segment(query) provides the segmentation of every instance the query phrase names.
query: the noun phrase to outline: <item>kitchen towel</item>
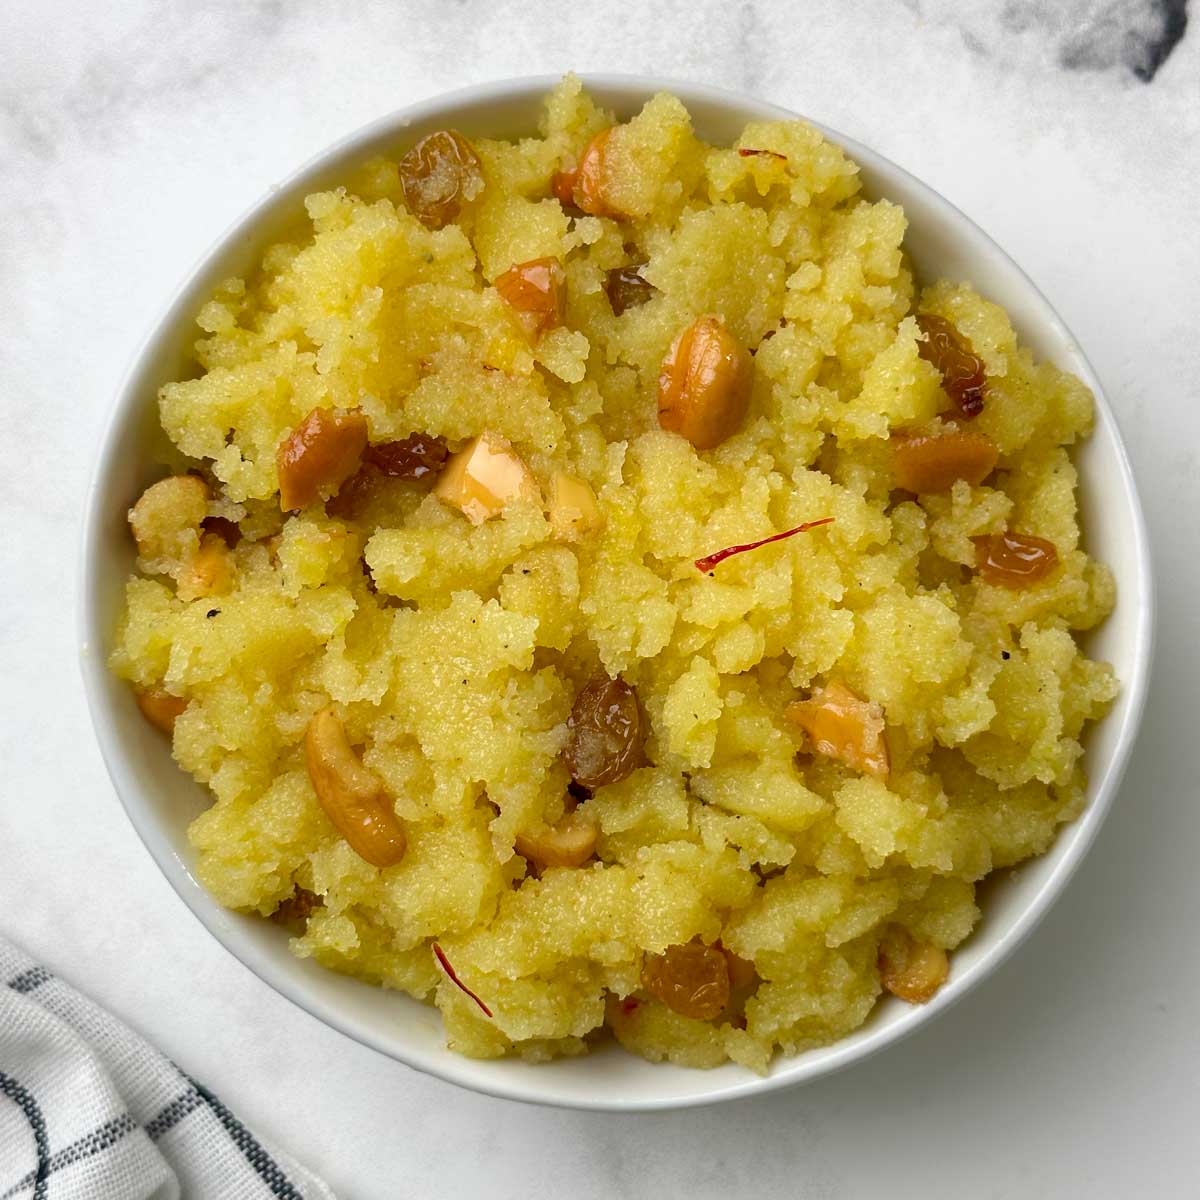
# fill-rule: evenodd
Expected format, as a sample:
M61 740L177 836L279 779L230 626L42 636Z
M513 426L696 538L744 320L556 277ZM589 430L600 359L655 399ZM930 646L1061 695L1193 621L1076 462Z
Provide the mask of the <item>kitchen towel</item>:
M264 1142L227 1109L217 1097L117 1019L0 937L0 1200L269 1200L332 1200L333 1192L314 1175Z

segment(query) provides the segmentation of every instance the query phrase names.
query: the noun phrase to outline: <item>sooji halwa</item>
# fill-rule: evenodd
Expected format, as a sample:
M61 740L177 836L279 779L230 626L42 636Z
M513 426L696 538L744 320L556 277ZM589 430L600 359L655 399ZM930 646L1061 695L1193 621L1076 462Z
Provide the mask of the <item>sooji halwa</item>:
M454 1049L473 1056L581 1054L606 1027L633 1053L701 1067L732 1059L761 1072L774 1054L827 1043L861 1024L884 989L917 1004L933 995L978 918L976 882L1043 850L1084 802L1079 736L1117 690L1110 668L1085 658L1071 634L1097 625L1114 603L1112 576L1081 549L1070 447L1092 424L1087 387L1020 347L1004 312L961 283L916 288L902 248L903 210L862 197L855 164L802 122L751 123L731 149L700 143L679 100L660 94L620 125L568 77L546 101L540 136L510 144L440 131L305 202L310 225L268 251L252 279L229 279L199 313L198 376L161 389L160 417L179 457L130 511L139 554L112 664L216 803L190 827L201 878L223 904L286 923L297 955L436 1003Z

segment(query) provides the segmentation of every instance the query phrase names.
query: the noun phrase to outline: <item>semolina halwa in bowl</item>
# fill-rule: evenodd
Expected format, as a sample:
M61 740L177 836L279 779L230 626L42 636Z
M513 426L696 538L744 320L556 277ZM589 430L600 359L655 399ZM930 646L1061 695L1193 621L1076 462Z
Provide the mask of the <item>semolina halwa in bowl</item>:
M138 389L140 451L121 492L131 525L123 588L103 605L100 643L161 780L172 768L155 736L206 792L172 823L192 875L279 971L302 971L327 1016L352 985L378 1026L420 1024L421 1051L385 1046L409 1061L502 1093L541 1098L538 1072L606 1077L617 1045L651 1063L716 1069L722 1095L790 1075L790 1066L866 1044L883 1006L895 1030L944 1001L981 934L977 887L996 872L1055 851L1090 816L1085 732L1116 702L1129 738L1144 684L1144 662L1102 650L1116 596L1148 586L1122 559L1115 572L1082 547L1076 446L1089 444L1096 412L1089 384L1029 348L995 295L910 246L908 215L889 188L864 188L858 158L809 124L764 112L708 113L720 101L696 88L614 97L571 78L520 94L521 122L489 129L483 108L377 134L310 172L176 303L170 350ZM474 1063L457 1076L431 1035ZM437 1006L444 1033L415 1006L396 991Z

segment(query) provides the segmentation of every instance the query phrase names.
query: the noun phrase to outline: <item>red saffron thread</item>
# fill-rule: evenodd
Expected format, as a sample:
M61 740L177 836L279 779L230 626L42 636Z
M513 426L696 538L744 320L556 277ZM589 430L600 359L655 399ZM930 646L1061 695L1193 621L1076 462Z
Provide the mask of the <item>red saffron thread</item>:
M479 996L461 981L439 944L434 942L432 948L435 955L450 980L461 990L473 1000L488 1018L493 1018L493 1013Z
M817 527L831 523L836 519L832 517L824 518L804 523L794 528L775 534L751 543L730 546L707 556L695 560L695 567L703 573L707 573L724 560L734 555L759 548L765 545L782 540Z
M770 156L777 159L786 160L786 155L768 149L750 148L738 148L738 154L743 157L758 156Z
M625 1016L630 1016L639 1008L639 1002L636 997L630 996L623 1000L621 1006L622 1011Z

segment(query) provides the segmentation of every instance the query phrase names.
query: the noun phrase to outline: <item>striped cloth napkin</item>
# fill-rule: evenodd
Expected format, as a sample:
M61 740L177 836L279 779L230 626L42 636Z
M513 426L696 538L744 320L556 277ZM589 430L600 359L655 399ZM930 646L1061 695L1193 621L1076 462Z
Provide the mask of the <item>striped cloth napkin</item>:
M133 1031L0 937L0 1200L191 1200L256 1200L274 1197L289 1200L332 1200L334 1194L319 1179L257 1137L205 1087L188 1076Z

